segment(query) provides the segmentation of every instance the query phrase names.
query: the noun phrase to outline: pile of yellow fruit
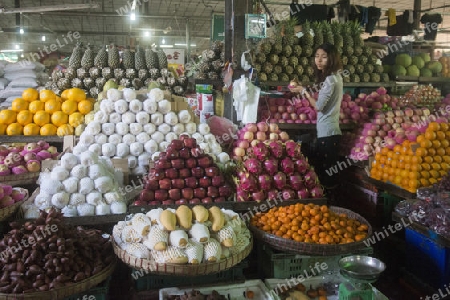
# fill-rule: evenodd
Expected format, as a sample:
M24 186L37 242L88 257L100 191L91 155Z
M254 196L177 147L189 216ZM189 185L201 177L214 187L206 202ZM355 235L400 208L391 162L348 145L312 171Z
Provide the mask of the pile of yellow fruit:
M446 56L441 56L438 61L441 62L442 66L442 76L445 77L450 77L450 57Z
M441 123L431 122L424 133L419 135L415 142L404 141L401 145L397 145L391 150L386 147L376 154L370 173L372 178L397 185L406 190L412 193L416 192L417 188L430 186L440 181L441 178L447 174L450 168L450 126L446 123Z
M56 135L61 136L74 134L76 127L84 125L84 116L92 110L94 105L94 99L87 99L84 91L78 88L72 88L63 91L60 97L50 90L42 90L39 92L32 88L27 88L22 94L22 98L17 98L13 101L10 109L0 111L0 135L36 135L51 136Z

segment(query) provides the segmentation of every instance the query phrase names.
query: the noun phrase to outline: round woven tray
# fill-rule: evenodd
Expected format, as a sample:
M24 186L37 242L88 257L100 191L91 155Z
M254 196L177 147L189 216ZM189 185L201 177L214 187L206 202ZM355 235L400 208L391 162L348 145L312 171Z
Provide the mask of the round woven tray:
M8 294L0 293L0 300L22 300L20 299L29 300L59 300L74 295L85 292L94 287L98 285L107 279L113 272L117 262L116 258L112 263L100 272L95 275L77 283L48 291L23 294Z
M28 190L21 188L25 193L26 191L26 195L23 200L17 202L10 206L0 209L0 221L4 221L10 217L15 214L15 213L21 205L22 203L28 199Z
M347 214L348 217L356 220L368 226L368 237L362 241L344 244L332 244L328 245L308 243L298 242L280 237L276 235L265 232L252 225L248 226L254 235L254 237L268 244L275 249L280 251L304 255L329 256L346 254L368 247L364 242L372 235L372 228L368 221L358 214L347 209L331 206L329 208L334 212Z
M183 265L166 263L166 264L156 262L152 259L143 259L132 256L118 246L112 237L113 248L116 254L124 263L133 268L143 270L149 273L163 275L172 275L183 276L187 275L194 276L212 274L224 271L236 265L249 255L252 249L253 244L253 240L251 240L248 246L241 252L228 258L224 259L219 262L213 263L204 263L196 265L188 264Z

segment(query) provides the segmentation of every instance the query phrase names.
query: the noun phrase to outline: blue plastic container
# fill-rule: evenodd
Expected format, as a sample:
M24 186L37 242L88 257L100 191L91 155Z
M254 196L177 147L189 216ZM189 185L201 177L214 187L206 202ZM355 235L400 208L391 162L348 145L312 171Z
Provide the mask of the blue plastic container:
M410 228L406 228L405 232L406 244L406 255L407 263L406 265L408 270L423 281L436 288L439 288L450 282L450 250L449 248L439 244L432 239Z

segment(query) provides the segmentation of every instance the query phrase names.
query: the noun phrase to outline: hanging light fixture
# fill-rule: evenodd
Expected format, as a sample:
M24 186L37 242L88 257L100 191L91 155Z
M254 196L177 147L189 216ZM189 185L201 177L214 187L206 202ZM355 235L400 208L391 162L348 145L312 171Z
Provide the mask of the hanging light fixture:
M46 36L44 34L41 39L41 40L45 42L46 40Z
M20 28L19 32L20 34L24 34L24 29L22 28Z
M161 42L163 44L165 44L165 39L163 38Z
M130 20L134 21L135 19L136 21L136 16L135 12L131 12L130 15Z

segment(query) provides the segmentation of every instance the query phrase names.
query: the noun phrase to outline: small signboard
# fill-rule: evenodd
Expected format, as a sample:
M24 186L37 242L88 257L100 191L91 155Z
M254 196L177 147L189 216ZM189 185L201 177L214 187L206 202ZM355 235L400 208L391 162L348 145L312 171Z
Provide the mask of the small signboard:
M224 41L225 39L225 15L223 14L213 14L212 23L212 41Z

